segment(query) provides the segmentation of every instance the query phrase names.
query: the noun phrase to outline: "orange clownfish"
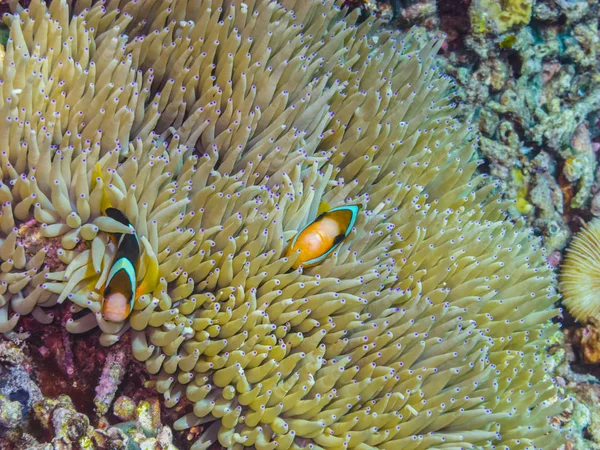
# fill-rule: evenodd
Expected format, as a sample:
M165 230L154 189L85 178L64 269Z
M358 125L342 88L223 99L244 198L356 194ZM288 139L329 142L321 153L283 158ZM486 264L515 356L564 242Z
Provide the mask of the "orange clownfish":
M103 299L101 312L104 319L113 322L120 322L126 319L132 312L135 300L144 294L152 292L158 284L159 276L159 270L158 263L148 241L143 238L139 240L134 228L123 212L113 207L109 198L101 168L97 162L95 176L92 180L92 190L99 177L103 183L101 202L101 210L103 214L129 227L134 232L110 235L110 239L114 242L117 248L103 292ZM140 242L144 247L145 251L144 255L146 266L145 276L140 285L136 288L141 252Z
M327 258L342 242L350 233L357 219L359 210L359 206L355 205L341 206L321 212L323 205L329 207L326 203L322 203L319 209L319 215L315 220L308 224L298 232L290 242L285 255L289 257L295 252L300 250L300 255L292 267L296 269L301 265L304 267L309 267L316 266Z
M123 321L128 317L132 310L136 296L137 274L136 266L137 266L140 254L140 246L138 238L134 229L134 234L121 234L118 238L117 249L114 260L110 270L103 294L102 314L104 319L108 321L117 322ZM133 227L124 214L117 209L111 207L106 209L105 214L108 216L133 229Z

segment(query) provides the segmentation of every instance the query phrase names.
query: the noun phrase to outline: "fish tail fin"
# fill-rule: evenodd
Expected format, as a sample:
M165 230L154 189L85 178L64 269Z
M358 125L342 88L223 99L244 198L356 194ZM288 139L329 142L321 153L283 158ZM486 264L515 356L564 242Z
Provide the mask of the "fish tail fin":
M107 209L112 207L112 204L108 195L108 192L106 188L106 184L105 179L102 173L102 169L98 161L95 165L94 177L93 175L92 180L92 184L91 188L94 189L96 185L96 179L99 178L101 179L103 184L102 189L101 203L100 205L102 213L105 215Z

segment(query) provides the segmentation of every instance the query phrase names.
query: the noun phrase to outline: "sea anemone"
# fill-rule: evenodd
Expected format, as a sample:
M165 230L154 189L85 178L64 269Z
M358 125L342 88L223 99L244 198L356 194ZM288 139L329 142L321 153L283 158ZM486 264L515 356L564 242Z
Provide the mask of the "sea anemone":
M570 314L578 320L585 323L589 317L600 320L600 301L598 297L600 290L600 219L594 219L584 225L581 231L575 236L567 249L564 261L561 267L560 280L560 289L563 296L562 302L568 310Z
M168 408L187 398L194 408L173 425L179 430L203 424L206 430L192 448L204 449L217 440L226 448L297 449L551 448L562 440L548 419L565 408L548 371L545 347L557 329L548 321L557 314L552 276L537 241L522 224L505 221L506 205L483 174L476 176L475 141L468 139L470 125L456 122L447 89L452 82L433 63L440 40L422 41L413 33L374 32L374 22L356 23L358 12L349 13L331 1L146 1L77 2L71 12L65 0L54 0L49 7L37 0L4 19L12 27L2 66L1 126L2 274L1 332L13 330L20 315L32 312L42 323L53 320L48 308L67 300L74 314L65 327L78 334L100 326L102 344L110 345L131 331L134 354L156 378ZM288 242L315 217L323 201L332 207L355 205L361 207L353 228L330 256L311 268L294 268L299 252L285 258ZM102 292L118 246L113 236L135 233L139 240L138 290L130 317L116 323L102 316ZM108 205L122 211L134 228L103 214ZM26 245L36 228L43 246Z

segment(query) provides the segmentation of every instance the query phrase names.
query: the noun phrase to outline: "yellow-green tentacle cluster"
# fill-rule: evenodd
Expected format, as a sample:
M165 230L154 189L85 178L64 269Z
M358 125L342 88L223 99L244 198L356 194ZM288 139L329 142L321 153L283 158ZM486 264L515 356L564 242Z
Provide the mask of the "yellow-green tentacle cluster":
M22 314L33 313L40 322L53 320L46 308L67 300L77 314L66 326L74 334L101 327L103 345L110 345L127 332L133 333L133 353L158 378L157 387L169 408L187 397L194 409L173 424L178 430L205 423L206 430L193 449L204 449L217 440L228 449L366 449L552 448L561 438L548 419L565 408L546 370L545 343L556 329L547 322L556 315L552 279L537 244L521 224L505 222L505 204L491 193L495 186L475 174L474 145L465 141L470 128L455 121L446 91L450 81L439 74L432 61L440 42L421 43L410 34L373 33L373 23L356 24L357 13L349 14L330 1L200 0L77 1L71 12L65 0L54 0L49 8L37 0L26 10L19 7L10 18L11 34L1 66L0 124L2 185L0 331L10 332ZM142 252L136 277L143 288L128 319L119 324L103 320L99 290L108 276L115 250L110 234L132 232L126 226L101 214L106 196L134 225ZM329 259L311 269L291 269L296 257L284 258L286 245L299 229L314 219L322 200L334 207L349 203L362 205L354 229ZM46 248L27 254L21 223L34 218L44 239L59 244L60 268L49 263Z

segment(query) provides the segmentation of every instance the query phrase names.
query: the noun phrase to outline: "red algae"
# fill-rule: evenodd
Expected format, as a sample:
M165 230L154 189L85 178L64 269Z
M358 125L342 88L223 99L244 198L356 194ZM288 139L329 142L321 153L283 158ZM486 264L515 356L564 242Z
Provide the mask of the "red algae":
M34 365L40 388L45 397L57 397L62 394L68 395L73 401L75 408L79 411L87 415L92 415L94 411L94 381L78 376L72 380L61 376L62 368L50 352L45 358L35 360Z
M94 395L93 391L101 371L107 351L98 343L99 330L74 337L65 330L64 323L72 316L67 306L59 305L51 309L55 316L53 323L46 325L42 325L29 317L25 317L22 322L22 329L29 334L28 343L32 358L33 371L37 377L40 390L44 396L53 398L63 394L67 395L72 398L75 408L87 415L92 415L94 411L93 399Z
M100 330L96 330L74 336L65 331L64 324L73 315L66 305L58 305L50 309L55 315L54 323L42 326L30 317L25 317L21 325L21 331L28 333L27 347L32 356L32 362L28 369L37 377L37 383L45 399L59 399L66 395L70 398L76 411L88 417L92 426L107 430L123 421L115 409L120 396L127 397L136 404L147 403L153 434L159 433L163 424L173 423L177 418L191 411L193 405L186 399L181 401L173 408L165 408L162 397L156 393L152 376L147 373L143 364L132 358L130 336L126 333L119 342L108 348L102 347L99 342ZM185 436L187 432L174 431L172 436L178 448L187 448ZM45 433L37 438L48 441L53 439L52 427L44 427ZM223 448L216 445L215 449Z

